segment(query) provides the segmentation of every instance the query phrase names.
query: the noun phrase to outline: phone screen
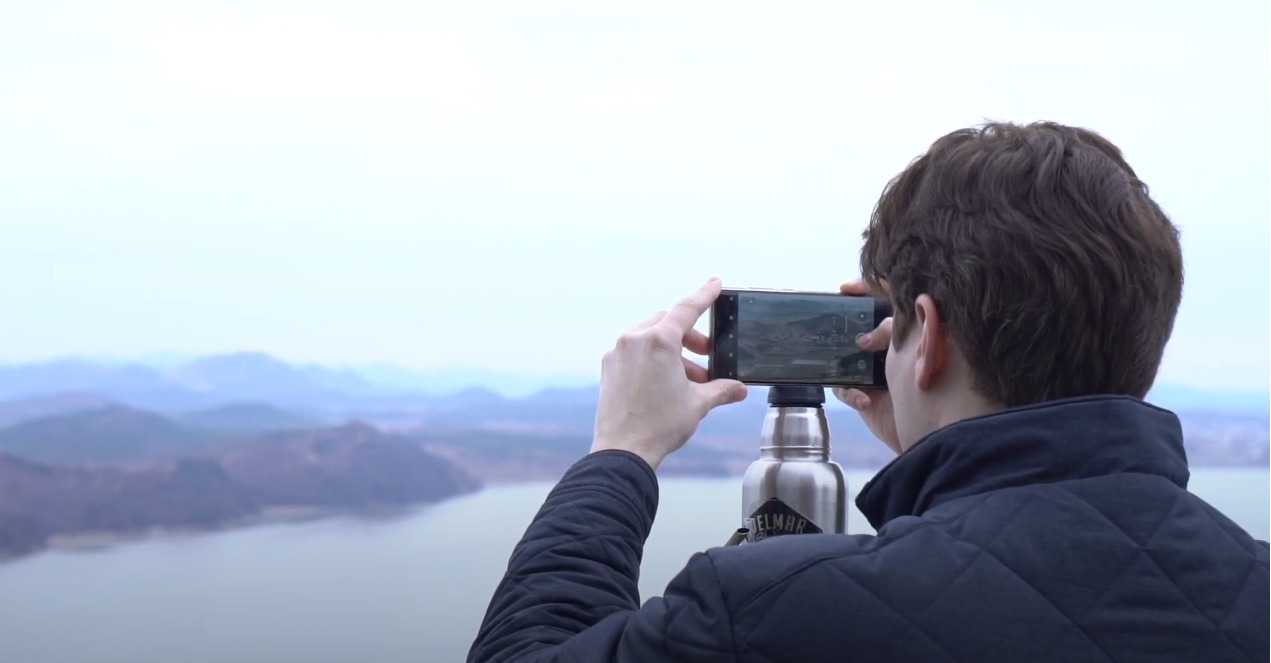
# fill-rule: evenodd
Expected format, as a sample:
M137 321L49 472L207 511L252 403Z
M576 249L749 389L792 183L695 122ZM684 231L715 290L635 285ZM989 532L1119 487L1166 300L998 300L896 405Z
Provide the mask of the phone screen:
M885 384L883 365L885 354L861 350L855 340L857 335L871 331L886 314L886 302L872 297L786 291L724 290L712 311L712 373L753 384L794 384L880 386Z

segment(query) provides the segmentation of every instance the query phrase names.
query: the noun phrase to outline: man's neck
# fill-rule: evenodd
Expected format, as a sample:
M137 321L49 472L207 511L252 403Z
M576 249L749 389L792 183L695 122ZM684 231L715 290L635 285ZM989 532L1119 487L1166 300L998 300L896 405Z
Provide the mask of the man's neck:
M949 500L1003 488L1128 473L1162 477L1185 490L1189 476L1181 426L1176 415L1128 396L1088 396L1002 410L988 416L965 419L934 433L891 462L863 487L855 503L876 530L897 515L920 515L933 506Z
M937 405L932 414L933 425L930 432L935 432L958 422L994 413L1005 409L1002 405L990 403L969 387L953 393L948 394L936 401ZM907 451L917 440L902 450Z

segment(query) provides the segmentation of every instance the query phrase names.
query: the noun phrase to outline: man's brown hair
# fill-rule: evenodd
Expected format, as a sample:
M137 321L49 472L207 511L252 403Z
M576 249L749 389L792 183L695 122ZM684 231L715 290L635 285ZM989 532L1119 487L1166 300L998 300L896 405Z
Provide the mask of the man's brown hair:
M861 254L862 275L875 291L888 290L894 307L894 343L900 348L913 324L915 299L925 293L932 297L951 338L964 353L974 373L975 387L988 400L1009 407L1092 394L1125 394L1141 398L1151 389L1172 329L1182 293L1183 265L1178 230L1154 201L1115 145L1093 131L1047 122L1025 125L992 123L947 134L887 185L872 215Z

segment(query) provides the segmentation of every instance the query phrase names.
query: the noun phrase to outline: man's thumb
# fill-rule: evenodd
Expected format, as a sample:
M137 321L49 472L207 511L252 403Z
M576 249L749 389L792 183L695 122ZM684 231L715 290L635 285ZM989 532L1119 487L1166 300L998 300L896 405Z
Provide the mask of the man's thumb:
M739 381L719 379L703 384L698 385L702 393L707 412L719 406L739 402L745 399L748 394L746 386Z

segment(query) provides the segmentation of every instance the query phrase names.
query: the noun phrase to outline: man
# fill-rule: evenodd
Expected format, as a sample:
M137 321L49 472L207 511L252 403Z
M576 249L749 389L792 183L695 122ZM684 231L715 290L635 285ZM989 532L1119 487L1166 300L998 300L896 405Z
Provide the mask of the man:
M719 293L718 280L623 335L604 360L593 448L559 481L514 552L469 656L470 662L865 661L1268 661L1268 548L1187 490L1188 470L1177 417L1141 401L1153 383L1181 299L1182 261L1177 232L1113 144L1090 131L1044 123L1025 126L993 124L947 134L887 186L871 219L861 254L862 281L844 285L844 292L888 295L896 314L857 342L866 350L887 350L888 392L838 392L899 456L862 489L856 503L878 535L797 535L695 554L661 597L639 605L636 574L657 505L656 467L687 440L710 409L745 398L742 384L707 380L703 368L682 360L682 347L703 355L710 341L691 328Z

